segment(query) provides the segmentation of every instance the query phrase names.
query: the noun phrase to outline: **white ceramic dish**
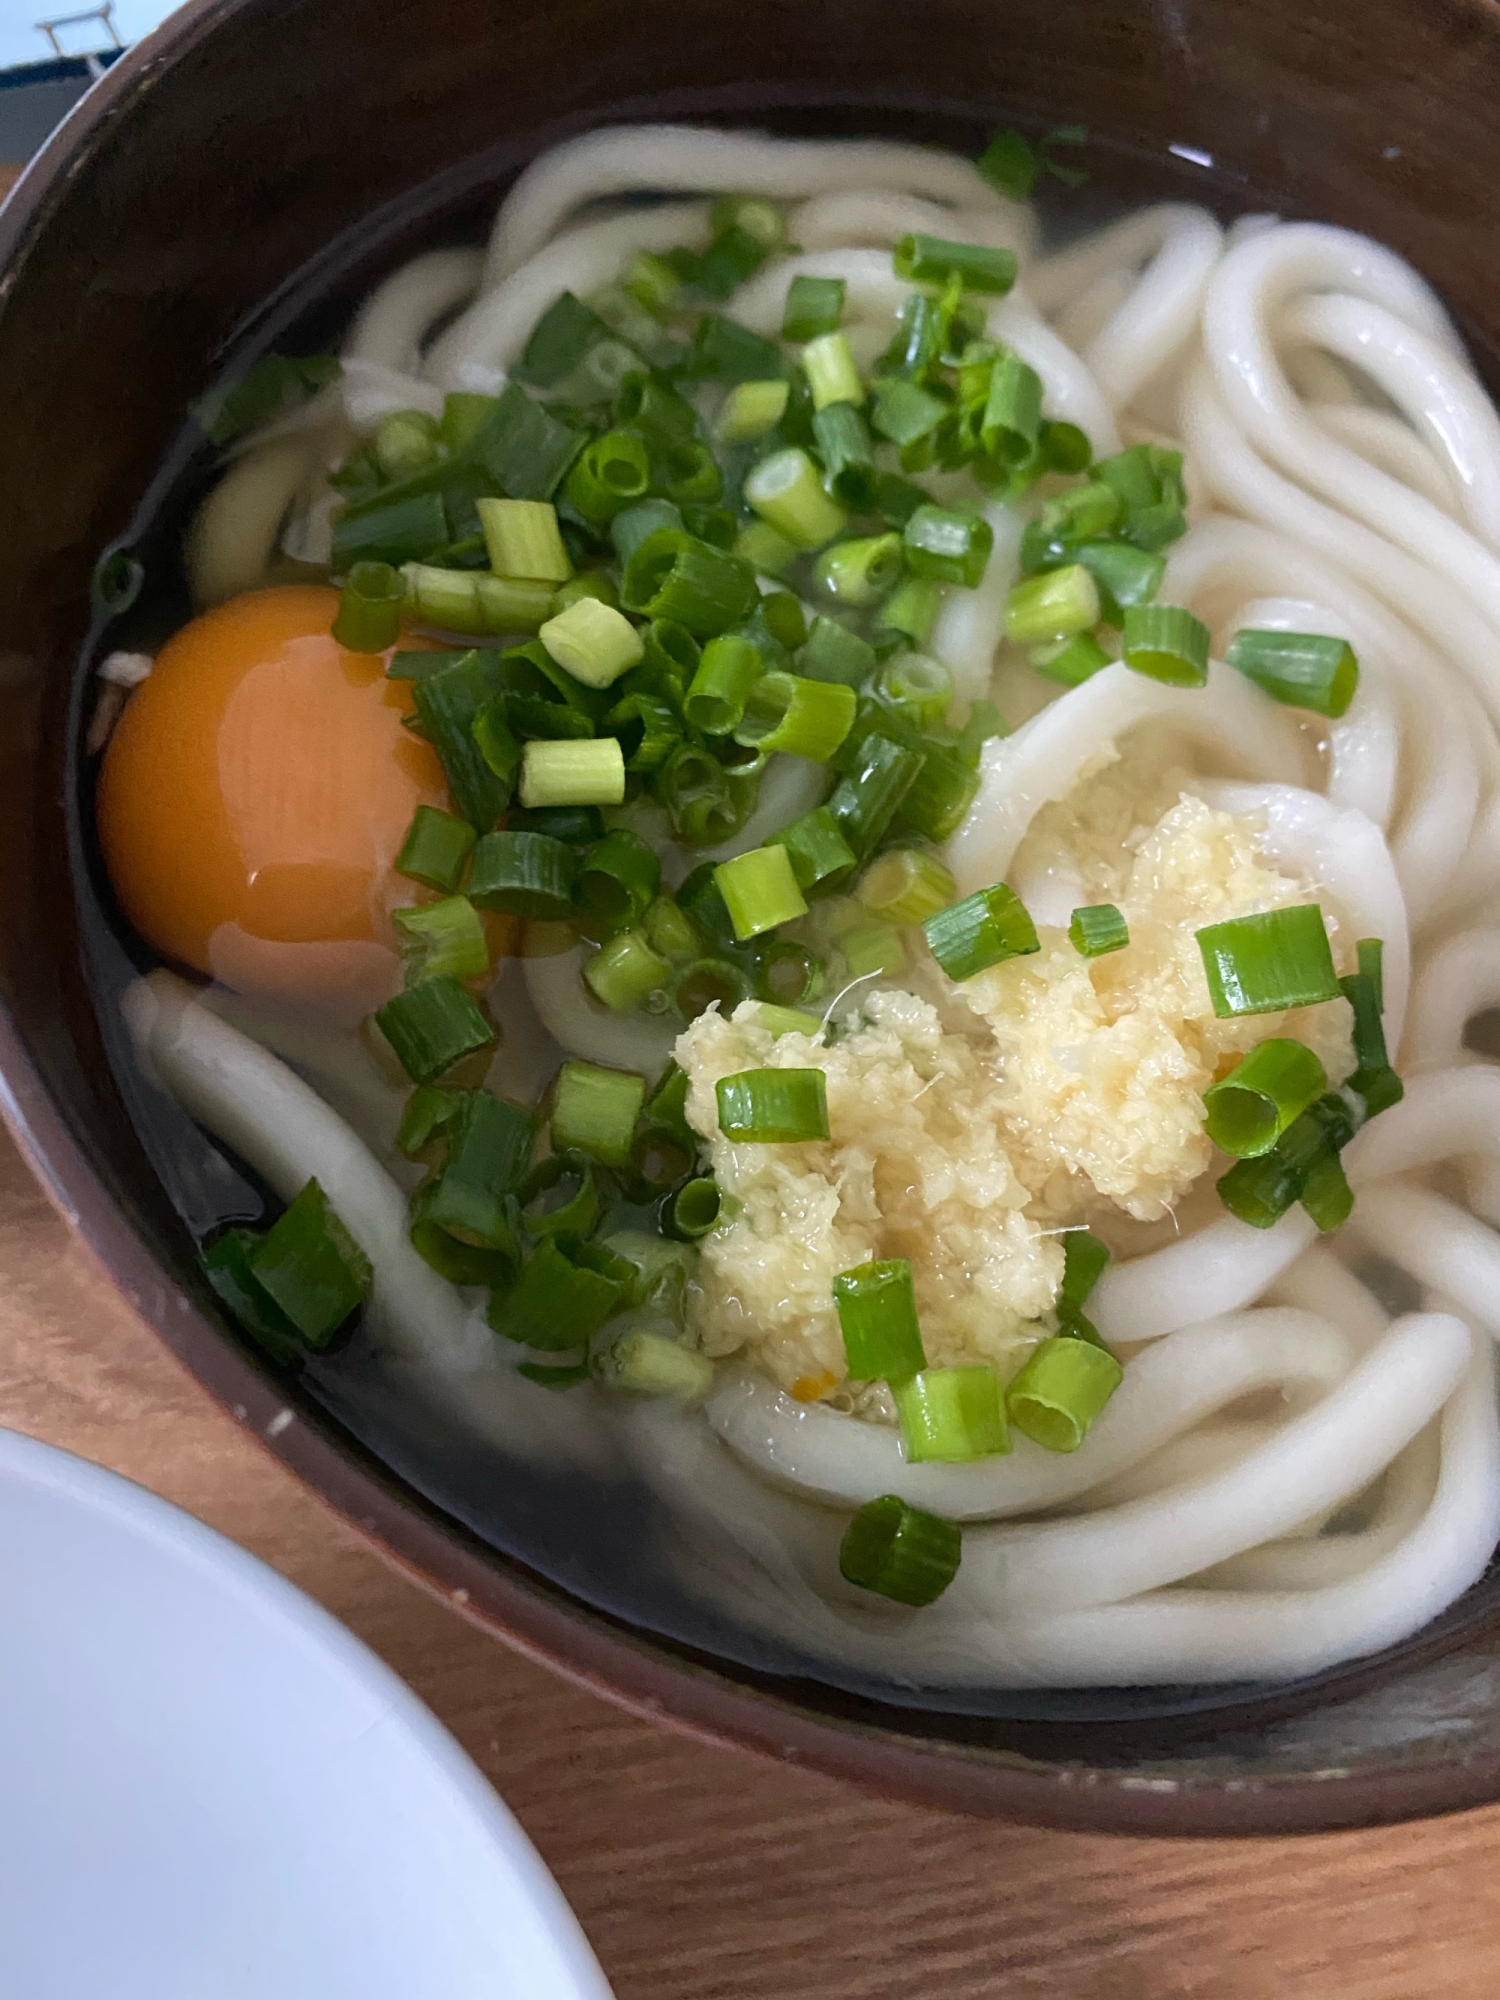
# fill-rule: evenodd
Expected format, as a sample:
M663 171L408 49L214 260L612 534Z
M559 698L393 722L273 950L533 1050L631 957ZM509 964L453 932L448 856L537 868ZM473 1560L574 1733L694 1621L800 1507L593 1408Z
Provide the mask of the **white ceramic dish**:
M192 1518L117 1476L0 1429L0 1992L10 2000L494 2000L609 2000L609 1989L571 1911L515 1820L432 1714L369 1650L281 1577Z

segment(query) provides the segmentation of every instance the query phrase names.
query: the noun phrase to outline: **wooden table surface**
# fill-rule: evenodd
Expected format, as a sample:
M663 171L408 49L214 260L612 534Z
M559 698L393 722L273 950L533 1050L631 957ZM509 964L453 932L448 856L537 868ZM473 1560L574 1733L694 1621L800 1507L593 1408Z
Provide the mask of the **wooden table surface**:
M446 1723L514 1809L580 1916L620 2000L964 2000L980 1995L1033 2000L1490 2000L1500 1982L1500 1808L1373 1834L1217 1844L1113 1840L1012 1828L873 1800L833 1780L685 1742L575 1691L494 1644L392 1571L226 1416L117 1300L53 1214L0 1132L0 1420L135 1478L256 1552L323 1603L387 1660Z

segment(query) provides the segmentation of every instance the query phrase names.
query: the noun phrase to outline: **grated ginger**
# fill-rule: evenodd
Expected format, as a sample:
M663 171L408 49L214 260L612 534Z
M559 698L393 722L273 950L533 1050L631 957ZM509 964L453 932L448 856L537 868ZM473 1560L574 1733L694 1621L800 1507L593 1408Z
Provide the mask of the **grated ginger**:
M731 1217L705 1240L693 1329L708 1354L743 1352L788 1390L834 1389L847 1375L831 1286L835 1275L868 1258L910 1259L926 1351L932 1366L991 1361L1009 1375L1046 1328L1062 1273L1062 1227L1166 1217L1214 1158L1202 1126L1202 1092L1267 1035L1289 1034L1309 1044L1337 1083L1352 1069L1348 1003L1224 1021L1213 1017L1194 933L1207 923L1308 900L1313 892L1261 860L1254 818L1215 811L1188 789L1192 781L1110 763L1040 815L1017 856L1014 881L1050 875L1077 887L1076 902L1116 902L1129 922L1129 946L1091 962L1074 951L1063 928L1039 924L1040 953L1003 963L957 986L948 980L913 933L917 961L901 988L869 992L832 1038L768 1034L749 1003L728 1019L707 1013L680 1036L676 1056L689 1076L688 1118L707 1144ZM826 1072L831 1140L815 1145L736 1145L718 1133L715 1081L740 1069L817 1066Z

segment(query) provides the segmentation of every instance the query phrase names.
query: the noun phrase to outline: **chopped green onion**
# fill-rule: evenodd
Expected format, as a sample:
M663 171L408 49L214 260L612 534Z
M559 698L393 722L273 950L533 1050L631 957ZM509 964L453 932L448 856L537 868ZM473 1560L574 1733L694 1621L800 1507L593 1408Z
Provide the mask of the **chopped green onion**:
M808 551L817 550L842 532L847 524L847 515L826 495L816 465L801 447L790 447L771 455L753 468L743 485L744 500L751 508L797 548Z
M525 746L520 792L523 805L532 808L561 805L617 805L623 802L625 790L624 759L618 739L612 737L583 741L529 741Z
M605 715L604 727L620 741L627 772L649 772L657 769L682 739L682 721L670 702L641 692L628 695Z
M423 1190L422 1220L472 1248L501 1250L514 1257L517 1246L507 1199L523 1185L535 1140L536 1122L531 1113L481 1090L459 1093L443 1128L447 1148L439 1171Z
M574 897L584 935L603 940L641 921L655 898L661 877L660 859L648 843L626 828L612 830L588 856L579 872Z
M1376 1008L1383 1013L1383 940L1372 938L1360 940L1357 944L1357 961L1359 973L1370 979L1373 988Z
M829 1138L825 1072L814 1068L788 1069L765 1068L739 1072L719 1079L716 1085L719 1126L724 1136L736 1142L791 1143Z
M1183 607L1153 604L1131 607L1125 611L1123 630L1123 657L1128 668L1172 687L1200 687L1207 682L1211 636L1206 625Z
M862 1263L834 1278L832 1287L850 1376L856 1381L886 1380L894 1383L906 1381L928 1366L918 1321L911 1265L905 1258Z
M791 387L784 378L765 381L739 383L733 387L720 410L714 426L715 437L725 445L750 442L763 436L778 425L785 411Z
M1330 1149L1315 1161L1305 1177L1300 1196L1303 1207L1321 1233L1329 1233L1340 1227L1348 1218L1354 1206L1354 1197L1338 1155Z
M820 806L769 837L771 842L787 849L798 885L805 894L825 892L838 887L852 875L857 864L855 855L828 809Z
M872 505L878 485L870 433L861 410L853 404L840 401L818 411L812 419L813 436L824 468L823 488L841 506L856 512L867 512Z
M950 838L962 822L979 788L978 772L962 758L936 744L925 752L919 769L899 808L904 822L930 841L941 843Z
M572 577L572 567L562 540L555 508L550 502L483 497L475 502L483 531L491 569L501 577L546 579L561 585Z
M1290 1125L1327 1089L1327 1077L1320 1059L1300 1042L1289 1038L1267 1038L1218 1083L1205 1092L1205 1129L1211 1141L1224 1151L1241 1158L1254 1158L1268 1152Z
M621 1286L596 1272L571 1262L555 1243L544 1240L529 1259L515 1285L507 1293L493 1293L487 1315L490 1327L501 1336L544 1351L565 1352L583 1347L620 1306L623 1295Z
M722 474L710 448L699 440L691 439L667 450L657 477L668 499L684 507L692 503L706 504L716 501L722 492Z
M840 1574L850 1583L901 1604L919 1608L935 1601L952 1582L961 1561L962 1531L958 1525L911 1506L897 1496L887 1495L866 1504L853 1518L840 1544Z
M489 636L536 632L550 614L553 590L546 581L499 577L479 571L442 568L411 561L403 569L406 607L416 619L446 631Z
M612 937L583 967L583 979L598 1000L613 1011L631 1011L648 1002L653 995L667 992L671 978L671 966L654 950L641 932L631 929Z
M695 328L687 374L696 379L734 382L765 379L788 372L786 358L777 344L720 315L706 313Z
M1098 588L1086 567L1077 564L1022 579L1011 588L1005 607L1005 631L1011 642L1026 646L1041 645L1075 637L1097 623L1101 610Z
M914 575L974 588L981 581L993 547L993 532L988 522L978 515L928 504L918 507L904 526L903 537L906 565Z
M745 941L805 914L808 907L799 888L789 852L783 845L755 848L716 866L715 879L729 911L737 940Z
M1092 459L1092 448L1086 433L1074 424L1044 418L1039 437L1039 457L1048 471L1071 475L1085 471Z
M592 1372L590 1364L587 1360L574 1362L549 1364L529 1362L518 1364L515 1373L540 1386L559 1392L581 1386L589 1380Z
M215 445L225 445L237 436L291 410L320 389L341 379L341 363L335 355L288 356L272 351L260 357L241 379L227 387L220 385L191 405L191 414Z
M746 702L765 669L761 653L750 640L733 634L723 634L707 642L683 703L683 712L689 725L709 735L728 735L738 726L744 714Z
M1142 549L1158 550L1184 533L1186 495L1182 477L1182 454L1178 451L1150 444L1138 444L1094 465L1092 477L1110 486L1125 507L1125 520L1121 531L1127 541Z
M699 639L714 637L742 621L753 610L759 595L752 566L679 530L658 529L633 549L625 562L621 597L629 610L654 620L674 622Z
M858 900L875 915L895 925L917 924L952 903L955 885L952 874L937 853L918 848L893 849L873 861L860 880L857 891Z
M822 1033L824 1022L820 1016L797 1008L762 1002L756 1009L756 1023L775 1038L791 1033L800 1034L814 1040Z
M899 577L903 560L901 537L892 532L880 536L846 540L833 544L820 556L814 572L817 584L841 603L858 608L870 606L888 593Z
M496 1038L494 1028L458 979L446 975L432 978L397 995L375 1012L375 1021L406 1073L418 1084L437 1083L461 1059L493 1044Z
M953 677L945 666L920 654L904 651L897 654L881 668L873 689L876 700L900 713L920 731L943 722L952 704Z
M675 836L691 845L708 845L729 837L742 822L743 814L731 791L729 777L717 758L705 749L686 742L669 756L653 778L655 793L666 810Z
M522 744L511 728L511 711L509 699L501 694L480 710L471 727L472 738L487 766L505 785L508 791L513 784L522 760ZM586 734L587 719L556 708L554 704L545 704L548 720L566 713L571 726L578 726Z
M419 681L446 671L455 665L474 657L469 649L455 651L425 650L421 651L401 650L394 652L385 670L386 678L394 680Z
M1021 133L1013 129L1001 129L994 133L984 151L975 162L976 170L999 193L1011 200L1023 201L1032 194L1046 164L1042 157Z
M465 453L491 479L498 490L516 499L550 499L584 441L581 433L535 402L518 382L511 382L494 401L481 427L470 438Z
M610 537L622 566L628 564L635 551L652 535L662 528L684 533L681 510L669 500L652 498L622 510L610 524Z
M1003 248L954 242L922 233L912 233L899 238L892 253L895 275L905 281L945 285L955 276L967 291L998 296L1010 291L1017 276L1018 262L1015 252Z
M857 705L853 689L838 684L777 672L762 676L750 690L743 715L734 732L736 742L770 752L782 751L825 764L845 738L853 722Z
M1123 511L1121 499L1112 487L1102 481L1095 480L1057 495L1044 505L1040 519L1043 534L1058 536L1065 540L1083 540L1105 535L1117 525Z
M486 1246L469 1241L432 1219L434 1211L463 1212L463 1201L456 1196L451 1204L445 1197L439 1177L425 1182L411 1197L408 1222L410 1241L421 1258L454 1284L484 1286L510 1283L520 1259L520 1246L501 1204L502 1228L507 1232L503 1240Z
M1196 932L1214 1013L1220 1019L1318 1004L1339 997L1340 990L1320 906L1305 904L1208 926Z
M716 1004L726 1016L741 1002L752 997L751 981L744 968L723 957L702 957L683 968L676 976L671 990L673 1005L685 1020L691 1021Z
M799 663L802 674L811 679L853 687L861 685L875 669L878 657L870 643L833 618L819 615L812 620Z
M919 646L926 643L934 626L941 601L940 586L927 578L907 578L901 582L876 613L876 627L902 632Z
M766 522L758 520L741 529L734 542L734 553L762 573L779 577L798 557L800 550Z
M460 1093L431 1086L421 1086L413 1091L407 1102L395 1141L398 1150L409 1158L418 1159L441 1134L463 1100Z
M811 389L814 409L820 411L833 404L844 402L859 405L864 401L864 388L846 336L842 331L834 331L818 337L803 347L801 361Z
M1000 1377L992 1365L928 1368L893 1386L899 1416L904 1456L907 1462L967 1463L1008 1452L1011 1448Z
M369 1296L374 1279L370 1262L332 1208L317 1179L310 1179L276 1222L248 1253L248 1269L253 1278L310 1348L324 1349L343 1322Z
M346 572L361 560L381 561L399 565L423 559L446 546L451 538L441 493L428 491L393 499L380 495L359 505L348 505L333 521L331 557L335 568Z
M1074 948L1080 955L1091 959L1123 949L1129 944L1129 930L1124 916L1114 904L1075 907L1069 925L1069 938Z
M607 687L644 657L644 643L639 632L622 613L591 596L579 599L541 626L539 635L550 656L579 682L593 688Z
M469 898L483 908L540 921L560 921L571 912L578 863L573 849L555 837L519 828L485 835L476 848L468 889Z
M1340 978L1340 988L1353 1010L1353 1040L1357 1070L1363 1072L1382 1070L1390 1066L1380 1008L1373 980L1363 972Z
M463 980L483 977L489 970L489 952L484 929L476 909L465 895L452 895L431 904L394 910L391 915L403 964L405 981L409 987L429 978L447 975Z
M438 439L443 446L452 456L464 453L487 424L496 407L497 398L476 393L450 392L444 398L443 413L438 425Z
M1032 649L1028 655L1029 663L1035 671L1065 687L1077 687L1111 663L1111 656L1091 633L1081 632L1074 637Z
M254 1278L250 1265L250 1256L260 1238L245 1228L229 1228L201 1256L202 1267L213 1290L239 1326L279 1363L298 1363L305 1358L305 1345L297 1329Z
M684 286L682 279L665 259L652 252L637 252L628 266L621 281L627 292L656 317L667 315L680 304Z
M1078 544L1069 551L1070 558L1089 570L1099 588L1104 615L1109 624L1120 626L1128 609L1147 603L1155 597L1165 573L1165 562L1161 556L1116 542L1099 541Z
M593 347L608 336L609 330L597 314L569 291L563 291L542 314L531 330L517 373L526 381L544 389L554 388L572 374Z
M985 452L1008 466L1019 467L1027 463L1035 453L1040 429L1043 388L1040 376L1016 354L1006 350L995 361L989 377L989 390L981 424L981 436Z
M1124 1369L1107 1349L1069 1335L1058 1335L1041 1343L1011 1382L1005 1396L1010 1423L1046 1450L1062 1453L1075 1451L1122 1381Z
M1225 1209L1255 1228L1270 1228L1299 1199L1313 1169L1347 1137L1351 1122L1345 1109L1341 1129L1331 1130L1332 1121L1322 1114L1331 1100L1320 1100L1293 1123L1270 1150L1259 1157L1239 1160L1218 1180L1217 1189Z
M837 330L843 316L846 288L845 279L798 275L790 283L783 312L781 332L783 339L793 343L806 343Z
M602 814L596 806L546 807L529 812L519 809L514 810L509 817L508 830L541 833L572 847L589 846L603 839L605 831Z
M576 1149L615 1167L628 1164L632 1136L645 1098L645 1080L638 1074L600 1067L586 1062L564 1062L556 1081L551 1122L553 1143L559 1150Z
M406 580L386 561L360 561L353 564L341 595L331 631L335 642L353 652L379 653L394 645L399 635L401 614L406 602Z
M890 924L873 918L855 924L842 934L840 945L849 976L855 980L873 976L896 977L906 968L906 951L899 934Z
M1076 1228L1063 1231L1064 1273L1058 1303L1074 1308L1081 1307L1093 1291L1110 1260L1110 1250L1085 1228Z
M522 1227L532 1239L587 1238L598 1222L601 1204L594 1160L578 1150L556 1150L537 1162L521 1183L517 1197Z
M758 949L756 956L756 984L760 999L781 1006L798 1006L821 990L823 979L823 966L808 948L789 939L770 940Z
M875 406L871 420L873 429L901 447L914 445L934 432L951 414L951 406L913 381L898 375L879 378L874 387Z
M662 1220L667 1232L682 1240L693 1241L707 1234L719 1220L722 1207L722 1198L716 1182L711 1175L690 1180L673 1195L664 1206Z
M433 807L418 805L394 865L397 873L443 894L457 891L478 838L473 826L467 821Z
M669 1336L639 1327L623 1335L598 1358L597 1377L607 1387L628 1393L668 1397L684 1402L700 1401L714 1385L714 1364L706 1355L688 1348Z
M827 801L827 808L858 862L866 859L883 837L923 768L923 756L873 730L858 747L850 767Z
M978 768L983 745L990 740L1003 737L1009 732L994 704L985 700L974 703L954 745L954 753L973 770Z
M925 919L922 926L933 954L950 978L959 983L1006 959L1038 952L1041 946L1032 919L1012 889L1001 883L970 895Z
M1336 719L1346 714L1358 686L1359 672L1356 656L1347 642L1325 635L1242 629L1233 636L1226 654L1226 660L1276 701Z
M697 934L690 922L670 895L662 894L653 901L645 916L644 931L647 941L658 954L670 961L676 962L695 956L699 949Z

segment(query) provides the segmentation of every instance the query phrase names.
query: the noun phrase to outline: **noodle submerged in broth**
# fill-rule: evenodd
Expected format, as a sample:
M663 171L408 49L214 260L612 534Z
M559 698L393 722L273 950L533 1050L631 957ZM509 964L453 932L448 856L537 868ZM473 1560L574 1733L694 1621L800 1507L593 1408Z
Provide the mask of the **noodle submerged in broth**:
M645 126L598 131L538 159L504 199L485 250L439 249L394 271L358 309L339 357L270 358L198 414L228 459L186 542L198 617L144 667L105 669L99 831L114 890L136 930L171 962L126 993L125 1018L150 1076L287 1206L206 1244L208 1275L237 1323L283 1367L306 1365L352 1325L448 1424L585 1479L631 1469L666 1503L685 1587L836 1671L948 1690L1295 1679L1408 1637L1480 1578L1500 1534L1500 1454L1491 1337L1500 1333L1500 1075L1464 1045L1470 1017L1500 1000L1500 423L1438 299L1402 259L1348 231L1161 203L1049 253L1026 195L1056 158L1001 134L977 163L927 148ZM1372 1256L1406 1274L1416 1307L1393 1318L1366 1282Z

